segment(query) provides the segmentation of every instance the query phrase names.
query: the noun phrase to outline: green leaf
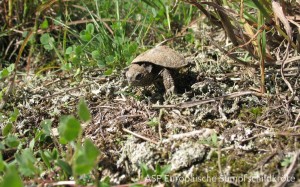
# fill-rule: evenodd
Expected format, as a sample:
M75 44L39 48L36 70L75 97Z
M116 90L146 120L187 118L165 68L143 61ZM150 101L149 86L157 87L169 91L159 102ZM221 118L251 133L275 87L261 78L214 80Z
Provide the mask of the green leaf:
M44 142L47 135L41 130L37 130L35 134L35 138L34 139L39 141L40 143Z
M170 173L171 169L171 165L166 165L161 168L161 173L162 175L166 175L166 174Z
M113 70L114 69L111 68L107 69L104 73L104 75L111 75L113 71Z
M86 141L85 139L84 146L84 154L86 155L87 159L91 161L92 162L96 162L97 158L100 153L100 152L97 147L93 144L91 140L87 139Z
M140 167L142 172L142 176L143 178L147 177L147 173L148 169L146 165L145 164L141 164Z
M155 173L153 170L148 168L147 165L142 163L141 165L140 163L140 167L142 171L142 177L145 178L145 177L154 175Z
M88 42L92 39L92 35L88 32L84 30L80 32L80 39L81 39L86 42Z
M129 46L129 50L130 54L132 54L136 52L138 47L138 44L136 43L131 43Z
M157 16L157 12L155 8L150 9L152 10L153 17L156 17Z
M82 149L78 155L75 161L74 167L75 173L80 174L86 174L90 172L97 163L97 158L100 152L99 151L97 147L89 140L85 140L84 145Z
M73 47L71 46L67 48L65 52L65 54L70 55L73 51Z
M47 32L46 34L42 34L41 39L40 37L40 42L43 44L48 44L50 40L50 36Z
M52 50L54 47L54 41L55 41L53 37L49 37L51 36L47 33L45 34L43 34L40 39L41 44L43 45L46 50Z
M22 187L24 186L20 177L18 174L17 169L16 170L15 166L10 166L7 171L4 175L0 185L0 187Z
M51 163L52 161L56 161L58 158L58 152L56 148L54 148L51 153L49 150L44 151L40 150L39 152L42 158L42 159L48 168L51 168Z
M260 116L261 114L262 116L262 108L260 107L252 107L251 109L250 107L250 112L256 117Z
M0 151L4 150L5 148L5 147L4 143L0 142Z
M158 164L156 166L155 175L160 176L164 182L165 180L166 182L167 177L166 174L168 174L171 170L171 165L166 165L162 167Z
M61 64L61 69L67 71L71 70L73 66L72 65L71 63L66 63L62 65Z
M32 151L34 149L35 141L34 137L30 142L29 145L29 147Z
M194 35L196 34L192 33L194 34L190 33L194 31L190 31L189 29L189 33L184 36L184 38L187 42L192 43L194 42Z
M281 163L280 162L281 166L285 167L289 166L292 162L292 157L287 157L285 158L284 159Z
M34 165L36 161L35 157L34 156L32 151L28 148L24 150L23 150L21 154L16 154L16 159L19 166L18 169L22 175L29 177L35 175L37 171Z
M62 25L62 21L63 23L61 16L56 16L58 17L54 17L56 18L52 21L55 21L53 23L56 25Z
M106 63L102 60L98 60L97 63L98 66L102 68L105 67L106 67Z
M12 130L13 127L12 123L8 123L2 130L2 134L3 136L7 136Z
M79 175L86 174L90 172L93 167L93 164L87 160L85 156L81 154L81 155L78 156L74 165L74 172Z
M101 181L100 180L99 187L110 187L111 186L110 183L110 179L108 176L106 177Z
M86 29L87 32L92 35L94 32L94 25L92 23L88 23L90 24L87 24Z
M53 160L59 159L58 158L59 154L57 149L55 147L52 151L51 155Z
M156 166L155 170L156 174L160 175L161 173L161 168L159 164L156 164Z
M73 76L75 77L79 75L81 72L81 68L77 68L76 71Z
M7 68L6 68L1 71L0 72L0 79L1 79L5 78L9 76L9 72Z
M6 68L10 73L14 71L15 67L14 63L13 65L12 63L10 66Z
M40 26L41 29L47 29L49 26L48 21L49 20L45 19Z
M51 129L52 121L48 119L45 120L41 122L41 126L43 130L43 131L46 135L50 136L51 132Z
M82 46L78 45L80 46L75 46L75 54L78 56L80 56L83 51L82 48Z
M111 55L105 57L106 64L112 64L114 61L115 57Z
M213 145L217 146L218 145L218 141L217 138L218 138L216 133L213 133L211 136L211 138Z
M89 121L91 119L91 115L86 103L84 103L86 102L82 99L81 98L78 106L78 114L80 119L85 122Z
M152 127L157 126L159 124L157 118L155 117L153 117L150 121L146 122L146 124Z
M57 160L56 165L63 169L66 173L67 174L70 176L72 175L72 169L70 165L66 162L62 160L58 159L60 160Z
M16 108L14 108L14 113L13 111L10 115L9 121L11 122L15 122L16 121L18 116L19 116L19 110Z
M59 127L59 131L60 137L64 140L68 142L75 140L78 136L81 131L81 128L80 123L77 119L72 116L63 116L60 120Z
M27 31L23 31L22 36L24 38L26 38L29 32Z
M9 67L5 68L4 69L0 71L0 79L8 77L14 69L14 64L11 64Z
M76 55L72 55L71 59L70 57L69 60L70 61L76 66L76 65L81 63L81 61ZM66 68L66 66L63 68L61 69L66 69L68 72L68 70L72 70L71 66L72 67L72 65L69 67ZM72 63L67 63L70 64Z
M92 52L91 55L92 53L92 58L96 60L101 58L100 53L98 50L94 50L96 51L92 51Z
M5 167L5 162L4 162L2 154L0 152L0 172L4 172L3 171Z
M5 138L5 143L8 147L12 148L16 148L19 144L20 142L16 136L14 135L8 135L6 139Z
M51 166L49 158L49 152L48 151L44 151L48 153L47 156L41 149L39 152L42 159L45 164L48 168L49 170L51 167Z

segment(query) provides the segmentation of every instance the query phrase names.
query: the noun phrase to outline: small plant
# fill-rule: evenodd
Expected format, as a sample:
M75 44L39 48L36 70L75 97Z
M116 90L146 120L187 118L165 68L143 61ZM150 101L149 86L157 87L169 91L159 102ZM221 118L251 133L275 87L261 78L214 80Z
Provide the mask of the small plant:
M2 80L2 81L6 79L11 75L12 75L13 72L15 67L14 68L14 64L9 65L8 67L4 68L0 71L0 80ZM0 90L0 101L2 100L4 95L5 95L6 91L9 88L5 87L1 89Z
M256 118L262 115L262 108L260 107L253 107L249 109L251 110L250 111L254 116Z
M142 164L140 166L142 174L142 178L146 178L149 179L154 182L160 182L160 180L165 182L168 181L168 175L171 171L171 165L160 166L159 164L156 164L155 170L153 170L147 167L147 165L143 164Z
M41 35L40 41L43 46L47 51L54 50L56 54L59 58L62 64L64 64L64 61L57 47L55 46L57 45L54 38L48 33Z
M288 156L286 157L282 160L280 164L282 167L286 167L290 165L292 161L292 157Z
M4 168L6 168L5 175L3 175L2 182L0 183L0 187L12 186L13 187L22 187L24 186L22 181L19 175L18 174L16 167L13 165L9 165L2 160L0 158L0 166L2 165L3 170L0 170L0 172L4 171ZM1 158L1 154L0 156Z
M9 114L9 118L7 120L1 119L2 123L6 124L2 130L2 135L7 136L11 133L12 133L14 124L16 121L19 115L19 110L16 108L14 108L14 111Z
M16 135L13 134L13 124L16 120L19 113L17 109L12 112L7 120L9 123L5 127L2 132L5 138L0 144L0 149L5 151L6 148L14 148L18 150L14 157L16 161L9 164L3 160L1 153L0 155L0 173L4 174L4 175L1 185L3 186L13 179L17 186L22 186L22 182L20 182L20 176L25 177L29 179L39 175L43 172L49 173L53 172L53 167L57 167L61 168L60 178L65 177L73 177L78 184L81 183L87 184L96 178L91 176L91 172L97 165L100 152L96 146L88 139L82 140L82 130L81 123L88 123L91 119L91 115L86 103L82 100L80 100L77 111L79 118L78 119L71 115L61 117L58 130L59 132L59 140L60 144L57 145L58 141L52 131L52 124L51 120L45 120L41 122L42 130L37 130L36 135L30 142L28 148L22 149L21 142ZM35 145L40 142L46 142L49 138L56 142L56 147L52 148L52 150L39 148L41 149L37 150L34 149ZM109 178L106 178L103 182L95 181L103 184L109 184ZM66 149L65 152L61 150Z
M158 119L155 117L154 116L151 120L150 118L150 122L149 120L146 124L152 127L153 127L158 125Z
M247 108L247 106L243 106L242 109L239 114L238 117L240 119L248 121L256 121L258 117L262 115L263 113L263 107L253 107Z
M9 65L9 66L5 68L0 71L0 79L4 79L11 75L12 71L13 73L14 68L14 64L13 64Z
M202 140L200 140L200 143L203 144L209 145L213 147L218 147L219 143L218 142L218 137L216 133L213 133L212 135Z
M89 139L84 140L83 146L81 143L81 137L82 129L80 121L73 116L69 115L70 116L63 116L60 121L59 127L60 141L63 144L67 145L68 149L67 148L66 158L70 158L71 160L61 161L62 169L67 173L71 173L76 179L78 175L87 174L93 169L97 162L97 158L99 154L99 151L93 144ZM78 115L82 122L86 122L90 121L91 117L90 113L84 101L80 100L78 107ZM77 145L74 147L71 145L77 141ZM71 165L67 164L71 161ZM69 169L72 168L72 170Z

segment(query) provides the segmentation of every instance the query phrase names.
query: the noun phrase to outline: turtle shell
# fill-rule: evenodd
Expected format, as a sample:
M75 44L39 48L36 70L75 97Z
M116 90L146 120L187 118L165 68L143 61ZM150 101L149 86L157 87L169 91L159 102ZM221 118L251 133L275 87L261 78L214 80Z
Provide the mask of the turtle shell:
M154 48L144 52L137 56L132 62L132 64L139 64L145 62L152 63L156 65L168 68L177 69L185 66L189 63L186 63L184 57L180 54L167 46L158 46Z

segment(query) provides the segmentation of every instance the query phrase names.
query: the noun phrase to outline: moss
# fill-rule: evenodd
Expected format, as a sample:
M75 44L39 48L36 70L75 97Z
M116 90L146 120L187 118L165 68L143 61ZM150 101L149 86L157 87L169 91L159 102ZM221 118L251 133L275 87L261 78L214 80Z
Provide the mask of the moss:
M251 122L255 122L258 117L262 115L265 109L264 107L249 107L251 108L244 106L243 107L240 112L238 116L238 119L245 121Z

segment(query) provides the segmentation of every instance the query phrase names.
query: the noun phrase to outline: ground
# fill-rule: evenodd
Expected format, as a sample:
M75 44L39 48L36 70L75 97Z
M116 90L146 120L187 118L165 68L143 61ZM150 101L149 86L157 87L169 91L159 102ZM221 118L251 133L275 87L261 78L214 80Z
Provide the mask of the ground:
M84 98L92 114L92 121L84 126L84 137L92 140L102 152L99 164L101 176L110 176L111 182L115 184L136 182L140 180L142 163L153 170L157 165L162 166L170 165L171 170L166 181L174 185L183 183L191 186L198 183L208 186L226 181L228 185L264 185L269 186L278 185L290 181L291 186L299 186L299 173L292 174L297 166L295 160L299 155L299 112L300 108L299 99L299 94L292 97L286 84L282 81L278 66L273 66L266 69L266 93L262 94L258 92L260 86L258 68L233 65L232 60L212 46L207 50L200 50L192 46L187 47L174 45L175 49L181 52L191 64L182 74L186 77L186 73L194 75L195 81L175 95L165 97L162 89L153 85L146 87L129 87L124 74L126 69L106 77L102 75L103 69L85 69L83 74L76 76L51 72L37 76L19 74L16 80L22 80L15 85L14 101L20 111L17 129L25 135L30 131L39 128L39 123L45 119L51 119L55 131L60 115L75 114L76 106L80 98ZM293 85L295 93L300 93L299 78L299 61L290 63L285 71L287 80ZM152 178L152 182L164 182L156 178Z

